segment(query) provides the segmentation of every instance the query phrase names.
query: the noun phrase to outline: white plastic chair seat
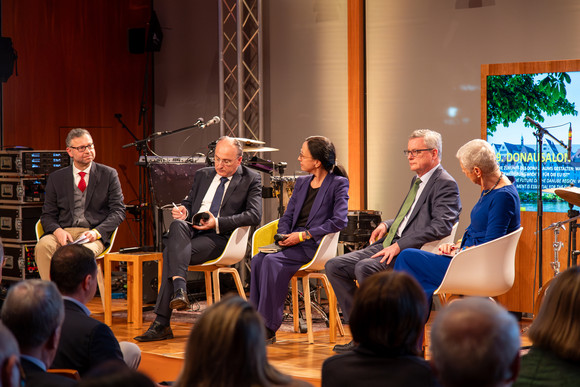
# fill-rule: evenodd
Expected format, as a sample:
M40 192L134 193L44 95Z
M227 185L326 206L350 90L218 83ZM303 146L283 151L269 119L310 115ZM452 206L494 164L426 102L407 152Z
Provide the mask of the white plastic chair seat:
M188 271L204 272L207 302L208 306L215 302L219 302L221 298L219 279L219 273L230 273L233 277L239 294L243 299L247 299L241 281L238 270L231 266L238 263L245 257L250 230L250 226L237 227L232 233L221 255L214 259L205 262L199 265L192 265L188 266ZM213 280L213 293L212 290L212 278Z
M438 240L426 243L421 247L421 250L431 252L435 254L439 254L439 249L438 249L441 244L448 243L453 243L455 240L455 236L458 228L459 222L456 222L453 227L451 232L448 236Z
M456 294L486 297L494 297L508 292L513 285L515 278L515 256L517 245L524 227L520 227L518 230L499 238L459 252L452 259L441 284L433 293L439 295L445 303L447 294Z

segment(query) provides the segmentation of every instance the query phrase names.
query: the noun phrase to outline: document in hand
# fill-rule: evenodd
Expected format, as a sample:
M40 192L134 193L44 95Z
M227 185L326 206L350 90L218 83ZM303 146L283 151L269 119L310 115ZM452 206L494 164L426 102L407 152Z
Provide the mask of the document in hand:
M284 249L285 248L281 246L276 243L274 243L264 246L262 246L258 248L259 252L265 253L267 253L265 254L278 252Z

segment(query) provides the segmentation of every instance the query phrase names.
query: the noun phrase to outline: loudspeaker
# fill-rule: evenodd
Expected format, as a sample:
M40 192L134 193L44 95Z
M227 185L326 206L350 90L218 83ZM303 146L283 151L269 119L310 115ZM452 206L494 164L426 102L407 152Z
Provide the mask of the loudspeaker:
M147 261L143 263L143 303L148 304L155 303L157 299L158 291L158 280L157 276L158 272L158 262L154 261Z

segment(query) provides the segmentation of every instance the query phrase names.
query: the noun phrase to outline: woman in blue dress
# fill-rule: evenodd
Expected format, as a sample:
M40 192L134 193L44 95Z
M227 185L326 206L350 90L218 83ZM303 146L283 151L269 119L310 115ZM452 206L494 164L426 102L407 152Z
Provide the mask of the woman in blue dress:
M327 234L341 231L347 224L349 182L344 169L336 164L335 148L330 140L322 136L311 136L303 144L298 158L302 170L310 175L298 177L286 211L279 220L277 233L285 235L285 239L278 244L285 249L271 254L259 253L252 258L251 267L250 300L262 316L265 322L267 343L274 343L276 339L275 334L282 322L284 303L288 290L289 281L302 265L310 261L314 255L322 238Z
M459 149L456 156L465 175L474 183L481 186L482 191L478 201L471 211L471 223L467 228L461 241L457 243L442 244L439 248L440 254L436 254L416 249L406 249L398 255L395 263L394 270L406 271L417 279L423 288L430 304L433 293L440 285L452 258L458 251L496 239L519 229L520 225L520 203L517 190L506 176L500 171L495 152L489 143L483 140L477 139L468 142Z

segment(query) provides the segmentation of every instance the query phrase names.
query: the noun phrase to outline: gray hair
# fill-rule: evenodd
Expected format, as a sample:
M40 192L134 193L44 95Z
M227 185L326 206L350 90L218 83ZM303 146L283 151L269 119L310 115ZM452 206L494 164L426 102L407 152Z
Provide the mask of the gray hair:
M217 140L216 145L216 147L218 143L222 141L225 141L237 148L237 157L241 157L243 154L243 144L237 139L232 137L226 136L222 136Z
M485 298L470 297L452 303L438 312L431 330L432 361L443 385L447 387L454 386L491 386L514 377L511 366L519 355L520 340L518 323L509 312L497 304Z
M64 319L64 309L63 300L55 284L49 281L33 279L19 282L15 284L10 288L2 308L1 315L2 322L9 328L18 342L22 351L36 348L44 344L62 324Z
M499 168L496 157L496 154L493 148L487 141L480 139L474 139L463 145L457 152L456 157L466 170L471 171L475 167L480 168L483 174L489 174L495 171Z
M75 128L71 130L70 130L66 138L66 146L69 147L71 146L71 142L73 139L81 137L85 135L91 136L88 130L81 128Z
M409 139L419 138L423 138L426 146L432 149L436 149L438 152L438 157L441 161L442 153L442 137L440 133L427 129L418 129L413 131L409 137Z

